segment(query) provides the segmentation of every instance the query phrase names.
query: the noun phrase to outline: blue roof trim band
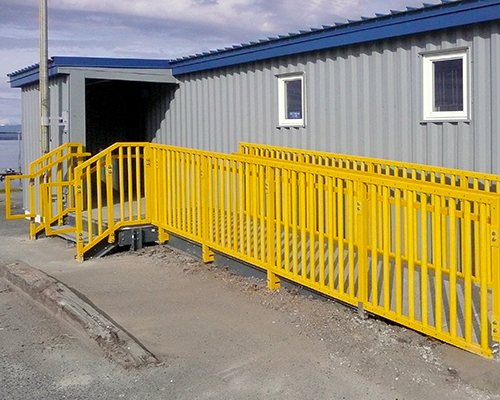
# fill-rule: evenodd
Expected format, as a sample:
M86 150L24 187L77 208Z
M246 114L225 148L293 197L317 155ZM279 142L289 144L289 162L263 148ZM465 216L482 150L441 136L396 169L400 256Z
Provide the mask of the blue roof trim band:
M154 59L143 59L121 58L106 58L84 57L68 57L58 56L53 58L55 64L59 67L83 67L106 68L123 68L146 69L166 69L170 68L170 60Z
M8 75L10 78L10 86L13 88L17 88L22 87L29 84L38 82L39 78L38 68L38 64L16 72ZM58 75L58 69L49 65L48 71L49 77Z
M266 42L253 45L233 50L218 52L197 57L191 57L171 61L172 71L174 76L178 75L279 57L378 40L386 39L450 28L500 19L500 0L474 0L470 1L456 1L433 5L423 8L356 22L322 30Z

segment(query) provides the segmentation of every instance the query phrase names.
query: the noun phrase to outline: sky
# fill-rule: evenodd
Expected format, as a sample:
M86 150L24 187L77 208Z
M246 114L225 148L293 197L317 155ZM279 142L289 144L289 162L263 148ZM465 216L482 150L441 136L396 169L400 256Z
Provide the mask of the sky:
M404 10L406 6L421 6L423 0L168 0L48 0L49 56L73 56L168 59L181 57L201 52L288 33L361 17L371 17L376 13L387 13L391 10ZM0 0L0 124L21 124L21 89L10 89L7 74L39 62L39 10L38 0ZM427 3L438 3L432 0Z

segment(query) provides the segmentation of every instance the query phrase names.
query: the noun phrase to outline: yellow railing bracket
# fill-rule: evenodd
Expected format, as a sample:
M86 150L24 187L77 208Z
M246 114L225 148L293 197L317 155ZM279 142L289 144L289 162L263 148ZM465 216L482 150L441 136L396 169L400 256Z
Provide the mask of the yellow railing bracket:
M491 246L498 247L499 245L499 240L498 229L492 229L491 232Z
M267 279L266 281L268 289L272 290L276 290L281 288L281 280L279 276L278 276L274 273L268 270L267 271Z
M492 340L496 342L500 342L500 325L498 320L492 320L491 324L491 328Z
M204 245L202 245L202 259L204 263L210 263L214 261L215 257L214 253L208 246Z
M159 244L163 244L169 241L170 237L170 236L166 229L160 228L158 230L158 240Z

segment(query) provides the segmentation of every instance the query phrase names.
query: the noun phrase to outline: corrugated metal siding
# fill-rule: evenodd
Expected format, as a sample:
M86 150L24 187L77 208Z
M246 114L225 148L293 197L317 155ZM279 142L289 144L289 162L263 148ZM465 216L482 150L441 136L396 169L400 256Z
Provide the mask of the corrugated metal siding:
M22 88L22 96L22 165L23 173L29 173L28 165L31 161L40 156L41 149L40 140L40 109L39 105L40 99L40 95L38 89L38 85L29 85ZM28 181L23 179L23 200L24 208L28 210Z
M22 124L24 148L24 160L32 161L40 156L40 96L37 84L34 84L23 87L22 104ZM57 148L60 145L69 141L63 127L59 125L58 118L63 116L63 114L68 112L68 88L66 76L60 76L50 79L50 114L51 118L50 135L50 150ZM27 163L24 169L27 172Z
M341 48L192 74L178 77L181 82L179 89L168 93L165 104L157 107L156 114L164 117L156 134L157 142L224 152L236 152L239 141L247 141L376 157L488 172L500 173L500 164L496 156L500 147L498 136L500 125L498 113L500 82L500 50L499 27L496 23L468 28L443 31L422 35ZM467 46L471 49L472 69L471 79L472 95L472 122L442 123L422 123L422 60L419 52ZM306 78L306 128L277 128L277 74L304 71Z
M491 66L490 70L491 74L491 122L491 161L492 171L499 172L500 170L500 91L500 27L496 26L492 31L490 47L489 51L491 55Z
M50 107L51 109L50 114L52 117L50 131L51 138L50 149L54 149L58 147L62 144L70 142L68 125L66 126L61 125L58 119L61 118L69 119L69 91L68 76L63 75L56 77L50 81Z
M40 96L38 88L38 84L32 84L23 87L22 96L22 163L23 173L29 173L28 166L30 162L41 156L40 132ZM50 146L50 151L56 148L61 144L69 142L67 134L63 133L63 127L59 125L58 117L63 117L63 111L68 111L68 88L66 76L59 76L50 79L49 88L50 86L50 110L51 120L50 133L51 137ZM27 185L24 192L24 204L27 205ZM26 181L23 184L28 185Z
M28 173L28 163L40 156L41 147L40 146L40 106L39 108L40 97L38 89L38 85L31 85L23 87L22 100L22 136L23 134L22 155L23 160L22 167L24 173Z

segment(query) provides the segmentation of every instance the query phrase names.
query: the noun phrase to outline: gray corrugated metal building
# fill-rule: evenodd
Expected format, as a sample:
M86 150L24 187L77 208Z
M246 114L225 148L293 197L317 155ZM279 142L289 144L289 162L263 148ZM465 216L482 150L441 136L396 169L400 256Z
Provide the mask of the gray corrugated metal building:
M499 152L500 148L500 0L451 1L339 24L172 60L148 60L54 57L50 65L51 113L51 148L68 141L83 142L89 151L95 152L113 142L127 140L149 140L162 143L225 152L237 151L239 141L246 141L375 157L500 174ZM26 162L39 156L37 65L10 74L11 85L23 90L23 132Z

